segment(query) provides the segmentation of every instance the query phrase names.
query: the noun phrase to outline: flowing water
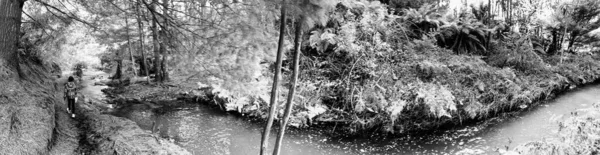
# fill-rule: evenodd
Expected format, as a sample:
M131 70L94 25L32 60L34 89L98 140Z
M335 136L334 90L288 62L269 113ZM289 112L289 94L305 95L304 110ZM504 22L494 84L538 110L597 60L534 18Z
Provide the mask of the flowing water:
M600 101L600 86L588 86L562 95L554 100L531 109L518 116L495 123L491 123L485 127L481 125L475 125L438 134L434 136L420 137L388 138L384 137L374 138L334 137L323 134L329 131L294 131L287 132L283 145L282 154L289 155L346 154L449 154L472 153L490 154L495 152L499 149L511 149L517 145L531 141L535 141L552 138L552 134L559 130L555 122L563 117L568 117L570 113L583 108L589 107L595 102ZM204 105L195 105L191 104L177 108L152 109L144 104L137 104L114 110L113 115L128 118L138 123L143 129L151 130L156 122L156 131L163 137L171 139L194 154L230 154L235 155L258 154L261 132L264 124L252 122L235 115L227 114ZM271 146L274 142L275 135L271 135Z

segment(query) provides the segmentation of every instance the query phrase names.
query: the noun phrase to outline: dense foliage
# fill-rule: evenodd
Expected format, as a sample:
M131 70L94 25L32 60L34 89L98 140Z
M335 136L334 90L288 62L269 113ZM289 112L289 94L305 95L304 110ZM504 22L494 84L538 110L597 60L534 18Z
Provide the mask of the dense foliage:
M435 129L447 125L457 125L463 122L487 118L503 112L534 104L572 86L588 83L600 78L600 65L596 51L580 52L576 45L594 41L594 36L589 33L600 26L598 1L589 0L555 1L534 0L530 1L496 0L478 4L451 6L446 0L386 1L349 0L329 1L294 1L289 3L289 20L282 21L277 18L280 1L266 0L233 1L223 0L207 1L129 0L111 1L82 1L65 5L60 1L36 1L29 5L27 22L22 29L27 32L22 40L66 69L83 62L94 68L106 68L120 77L147 76L170 78L174 84L195 87L210 88L209 95L217 104L226 103L225 109L265 117L274 68L277 30L275 26L281 23L286 25L284 49L292 52L294 24L301 17L305 17L301 47L300 77L292 122L298 125L309 125L313 122L344 122L350 131L375 130L394 133L402 133ZM292 61L284 61L284 80L291 79ZM286 97L286 88L278 91L279 97ZM285 82L281 86L293 85Z
M531 35L487 29L485 25L468 15L453 20L458 23L438 22L444 18L430 20L426 12L408 8L405 16L391 15L385 6L378 2L359 1L352 3L340 3L337 8L330 16L337 24L313 30L309 35L302 65L304 69L301 80L297 117L303 117L308 113L320 113L314 119L321 122L338 121L347 121L351 126L350 131L364 131L364 129L374 129L389 132L423 131L450 124L459 124L463 121L483 119L511 109L519 109L535 103L569 87L592 81L598 78L598 63L594 62L596 55L578 55L548 56L538 50ZM430 32L414 28L414 23L447 23ZM422 14L416 17L427 17L427 21L415 19L412 14ZM435 9L428 5L418 10ZM324 113L317 109L328 109ZM585 64L586 67L577 67Z

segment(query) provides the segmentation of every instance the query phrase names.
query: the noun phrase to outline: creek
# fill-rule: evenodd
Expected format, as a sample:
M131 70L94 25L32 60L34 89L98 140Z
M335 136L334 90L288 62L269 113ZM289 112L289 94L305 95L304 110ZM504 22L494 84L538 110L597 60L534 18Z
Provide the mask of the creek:
M568 116L579 109L590 107L594 103L600 101L600 85L594 85L573 90L558 97L520 114L509 118L488 121L487 125L476 124L427 136L413 137L391 137L379 136L351 137L329 136L328 131L308 130L287 130L281 153L287 155L340 154L459 154L463 153L472 154L491 154L502 149L511 149L518 145L533 141L551 139L558 130L557 120ZM111 114L133 120L142 128L148 130L154 130L161 136L174 141L194 154L230 154L235 155L258 154L263 123L252 122L237 115L224 113L218 109L203 105L183 103L178 107L168 107L153 109L146 104L132 104L115 109ZM269 147L273 146L276 130L274 130Z

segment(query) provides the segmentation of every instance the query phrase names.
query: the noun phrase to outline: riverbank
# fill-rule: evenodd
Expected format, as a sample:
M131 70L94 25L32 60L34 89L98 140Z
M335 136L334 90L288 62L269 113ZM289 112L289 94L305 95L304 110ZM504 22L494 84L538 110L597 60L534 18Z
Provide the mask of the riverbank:
M113 107L105 102L105 98L100 90L107 86L96 85L96 78L101 76L108 77L105 73L99 72L85 72L81 84L82 86L80 100L78 100L76 112L76 119L79 123L79 127L83 135L79 141L82 145L81 152L87 154L190 154L188 151L176 145L172 142L155 135L151 131L143 130L134 122L130 120L102 113Z
M291 119L291 125L297 127L322 127L335 126L336 132L353 134L366 133L427 133L432 130L453 128L499 116L515 115L577 87L596 83L600 75L599 55L567 54L559 56L545 56L540 58L547 64L541 68L528 68L514 69L510 67L501 68L489 64L479 56L456 55L435 47L425 46L428 52L416 54L404 54L412 57L408 63L397 68L399 78L381 78L379 83L387 83L391 84L374 87L370 94L365 90L356 93L366 95L359 98L363 100L362 104L349 105L354 111L341 108L326 97L329 91L338 86L312 86L321 90L311 92L307 83L300 85L300 104L297 103ZM254 96L233 97L228 95L225 90L213 88L201 83L173 82L162 84L139 82L127 86L107 89L106 92L122 102L129 100L147 101L160 104L164 101L180 99L218 106L221 110L240 114L241 116L262 120L266 117L268 97L259 92ZM396 95L398 100L394 101L390 96L394 92L401 93ZM361 105L362 111L357 110ZM425 73L430 74L423 78ZM280 98L286 98L283 94Z

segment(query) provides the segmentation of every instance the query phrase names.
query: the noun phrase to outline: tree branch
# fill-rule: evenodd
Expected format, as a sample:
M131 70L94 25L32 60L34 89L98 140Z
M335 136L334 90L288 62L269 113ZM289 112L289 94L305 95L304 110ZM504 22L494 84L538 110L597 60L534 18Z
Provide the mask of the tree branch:
M107 32L100 30L97 26L86 21L78 17L72 13L68 13L63 11L58 8L40 0L35 0L35 2L37 2L41 4L50 12L54 15L64 20L64 17L56 15L51 9L56 11L66 16L71 19L75 20L88 26L94 29L94 31L100 31L106 34L108 34Z

